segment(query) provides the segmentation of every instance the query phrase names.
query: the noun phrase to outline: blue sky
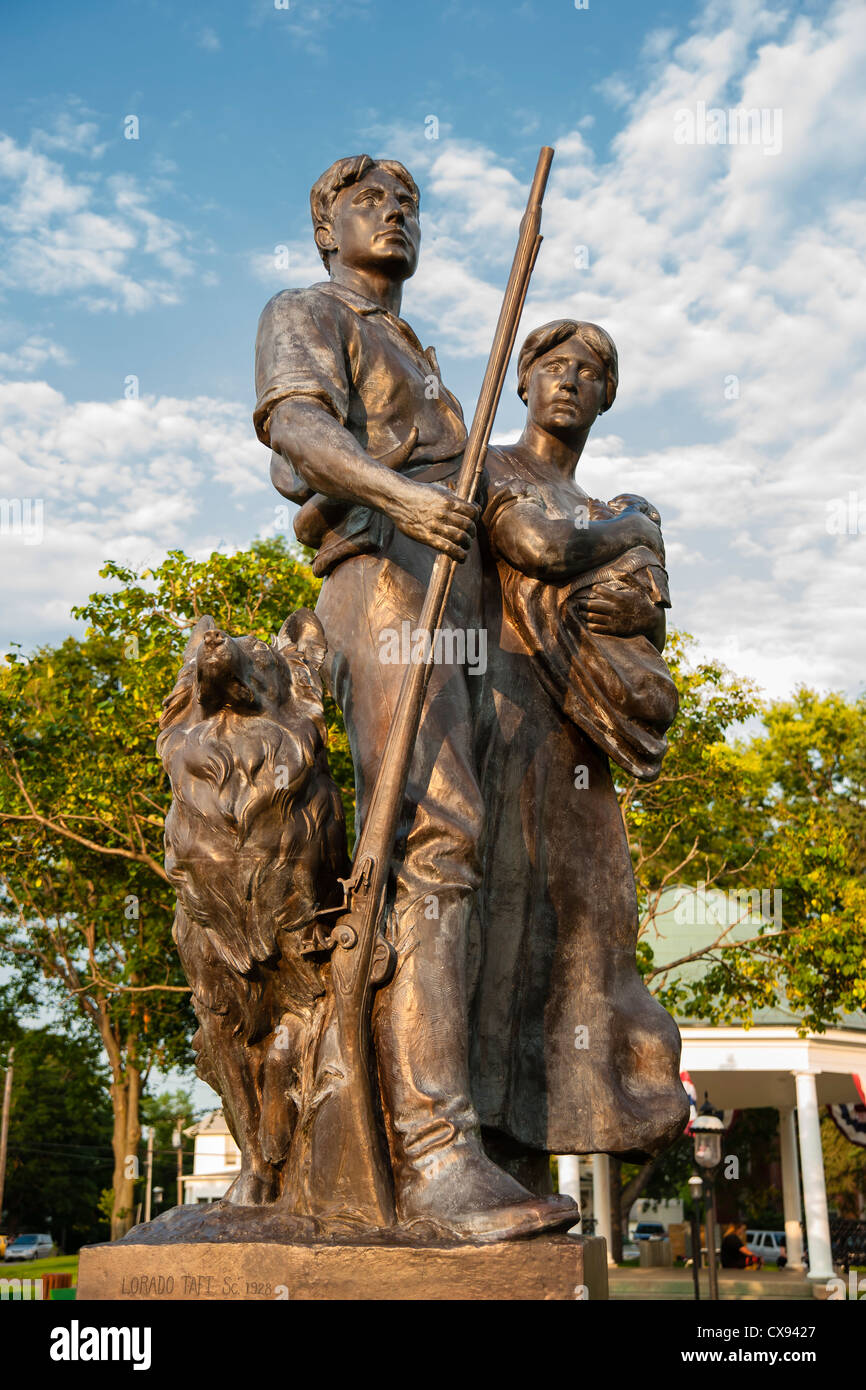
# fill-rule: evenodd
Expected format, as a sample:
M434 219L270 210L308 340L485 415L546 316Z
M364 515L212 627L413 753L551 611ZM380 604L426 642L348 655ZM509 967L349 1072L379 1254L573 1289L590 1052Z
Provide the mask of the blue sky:
M422 267L404 295L404 313L425 342L437 345L444 378L471 414L538 145L556 145L540 256L521 331L563 314L597 320L612 331L621 353L621 396L593 433L580 476L599 497L638 490L663 511L676 624L776 696L801 683L861 690L866 495L863 484L866 201L863 186L865 13L851 1L774 7L723 0L710 6L618 3L416 4L242 0L226 2L4 5L0 113L0 498L43 499L44 533L0 535L1 645L56 640L73 628L68 609L96 587L103 559L152 564L170 547L241 546L279 526L264 450L252 433L252 359L256 320L267 298L283 286L323 278L311 244L308 187L334 157L362 151L404 159L422 186ZM726 113L723 141L678 141L684 111L698 126L708 108ZM732 143L728 110L764 111L766 139ZM514 437L522 418L511 376L494 437ZM137 117L139 139L124 139L126 117ZM289 271L277 268L276 247L288 246ZM139 399L125 398L127 377L138 378Z

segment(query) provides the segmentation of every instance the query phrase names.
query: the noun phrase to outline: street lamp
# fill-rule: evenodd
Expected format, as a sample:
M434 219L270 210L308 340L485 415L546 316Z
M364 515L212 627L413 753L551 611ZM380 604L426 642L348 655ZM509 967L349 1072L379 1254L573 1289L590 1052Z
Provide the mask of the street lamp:
M710 1300L718 1300L718 1275L715 1244L715 1199L714 1182L722 1160L722 1137L724 1130L722 1112L712 1109L706 1091L704 1103L691 1125L695 1149L695 1159L703 1184L707 1247L709 1294Z
M158 1206L162 1204L164 1197L164 1189L160 1186L155 1186L153 1189L153 1201Z
M700 1301L700 1278L699 1273L701 1261L700 1224L700 1206L703 1187L703 1179L697 1174L693 1174L688 1180L688 1184L692 1206L690 1218L692 1257L692 1272L695 1301Z

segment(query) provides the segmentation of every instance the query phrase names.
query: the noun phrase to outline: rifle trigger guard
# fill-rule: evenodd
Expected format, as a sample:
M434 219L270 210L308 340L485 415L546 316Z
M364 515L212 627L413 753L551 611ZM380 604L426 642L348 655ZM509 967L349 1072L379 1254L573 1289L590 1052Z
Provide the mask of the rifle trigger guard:
M380 935L374 948L370 973L370 983L379 987L388 982L393 974L397 959L396 951L389 941Z

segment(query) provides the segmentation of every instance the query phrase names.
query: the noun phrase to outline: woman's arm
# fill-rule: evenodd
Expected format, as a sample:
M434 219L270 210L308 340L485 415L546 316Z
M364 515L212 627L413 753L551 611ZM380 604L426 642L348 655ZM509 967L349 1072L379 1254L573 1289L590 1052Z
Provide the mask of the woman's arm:
M637 545L649 546L663 559L664 551L660 530L644 513L629 507L615 518L589 522L579 526L567 520L549 519L535 503L521 501L504 508L492 524L490 535L495 554L528 576L556 583L575 578L582 572L613 560Z

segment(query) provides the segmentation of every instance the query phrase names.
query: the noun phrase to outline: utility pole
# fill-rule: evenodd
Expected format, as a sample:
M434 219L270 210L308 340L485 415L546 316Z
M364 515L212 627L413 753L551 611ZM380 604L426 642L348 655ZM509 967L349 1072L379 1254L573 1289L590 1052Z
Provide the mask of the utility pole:
M8 1134L10 1119L13 1076L14 1044L9 1049L3 1099L2 1116L0 1123L0 1221L2 1221L7 1155Z
M183 1138L182 1131L184 1120L183 1115L176 1117L175 1128L172 1135L172 1142L177 1151L177 1206L183 1206L183 1185L182 1181L183 1155L182 1144Z
M152 1189L153 1154L154 1126L150 1125L148 1129L147 1143L145 1200L144 1221L148 1223L151 1219Z

